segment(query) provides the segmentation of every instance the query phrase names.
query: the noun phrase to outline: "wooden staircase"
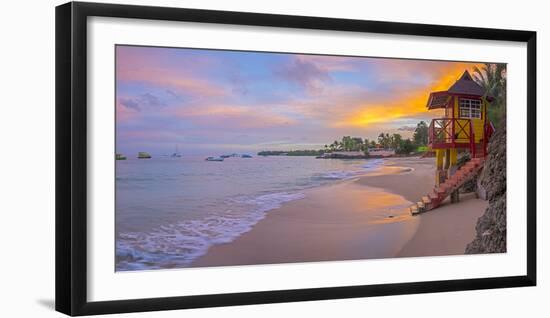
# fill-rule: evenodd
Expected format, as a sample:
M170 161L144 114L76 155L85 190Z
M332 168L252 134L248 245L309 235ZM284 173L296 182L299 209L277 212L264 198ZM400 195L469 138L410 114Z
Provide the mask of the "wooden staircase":
M447 197L456 190L458 190L462 185L476 176L483 166L485 158L477 157L470 160L456 171L453 175L438 186L434 187L433 191L426 196L422 197L421 201L418 202L410 207L410 211L413 216L433 209L438 207L443 201Z

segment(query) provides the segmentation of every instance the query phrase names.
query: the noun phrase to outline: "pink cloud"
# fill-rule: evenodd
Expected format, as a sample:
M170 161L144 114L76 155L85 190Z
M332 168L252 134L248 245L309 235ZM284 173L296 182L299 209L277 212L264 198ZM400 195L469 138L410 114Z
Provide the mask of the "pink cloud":
M294 56L287 64L283 65L275 70L275 74L289 82L297 85L305 89L310 93L317 93L321 90L325 83L330 82L331 78L328 71L322 68L318 67L318 65L307 59L302 59Z
M206 80L201 79L196 76L200 71L212 66L213 61L204 57L197 56L187 59L182 59L175 62L166 58L166 49L158 48L118 46L117 51L116 76L118 81L133 81L144 82L151 85L160 86L178 92L200 96L222 96L227 94L225 88L214 84Z
M259 109L259 108L252 109L248 107L224 105L217 105L213 106L203 106L199 108L194 108L190 109L186 108L176 110L173 114L179 118L188 120L195 124L203 126L231 128L243 128L247 129L256 128L267 128L291 125L295 124L296 120L289 117Z
M356 69L353 64L358 60L356 58L341 56L312 55L296 55L294 58L302 62L312 63L318 68L326 72L339 71L355 71Z
M172 133L160 131L144 130L124 130L126 131L117 132L117 138L130 140L138 140L157 141L161 142L166 140L168 138L172 137Z
M133 109L125 106L119 101L121 100L117 100L116 105L116 118L117 122L122 122L130 120L135 118L138 116L139 112L137 109Z

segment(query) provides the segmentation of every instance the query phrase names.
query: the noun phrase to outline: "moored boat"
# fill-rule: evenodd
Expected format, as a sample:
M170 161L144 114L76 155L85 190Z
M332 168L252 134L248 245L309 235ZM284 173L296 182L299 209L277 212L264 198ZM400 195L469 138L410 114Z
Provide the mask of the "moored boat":
M181 157L181 153L180 155L178 148L178 145L176 145L175 150L175 152L171 154L171 157L174 158L179 158Z
M141 159L148 159L152 158L150 154L146 152L138 152L138 157L136 158Z
M224 158L218 157L208 157L204 160L209 161L217 161L219 162L224 161Z

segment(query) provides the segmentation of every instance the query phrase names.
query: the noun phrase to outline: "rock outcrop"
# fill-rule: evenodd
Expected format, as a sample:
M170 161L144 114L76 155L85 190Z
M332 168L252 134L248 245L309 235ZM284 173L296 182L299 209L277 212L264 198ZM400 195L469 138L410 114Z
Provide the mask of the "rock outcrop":
M475 176L472 180L468 181L461 186L459 190L462 193L468 193L476 191L476 184L478 180L478 176ZM457 168L459 168L466 164L471 158L471 157L469 152L464 152L460 154L459 155L457 161Z
M482 188L479 192L483 193L489 201L489 205L483 215L478 219L476 227L476 238L466 246L466 254L489 253L501 253L506 252L506 150L506 126L505 121L497 130L491 139L488 150L489 154L478 180L478 186Z

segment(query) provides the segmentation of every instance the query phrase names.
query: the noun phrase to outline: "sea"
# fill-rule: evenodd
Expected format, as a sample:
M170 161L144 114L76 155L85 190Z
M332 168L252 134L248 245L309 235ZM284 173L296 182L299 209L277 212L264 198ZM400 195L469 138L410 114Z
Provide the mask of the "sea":
M205 161L205 156L184 156L180 157L154 156L150 159L131 158L116 161L116 271L127 271L186 267L206 252L212 245L230 242L249 230L269 213L275 213L284 203L305 198L305 190L369 174L374 174L381 169L384 159L359 159L355 160L319 159L312 157L286 156L254 156L250 158L234 157L226 158L223 162Z

